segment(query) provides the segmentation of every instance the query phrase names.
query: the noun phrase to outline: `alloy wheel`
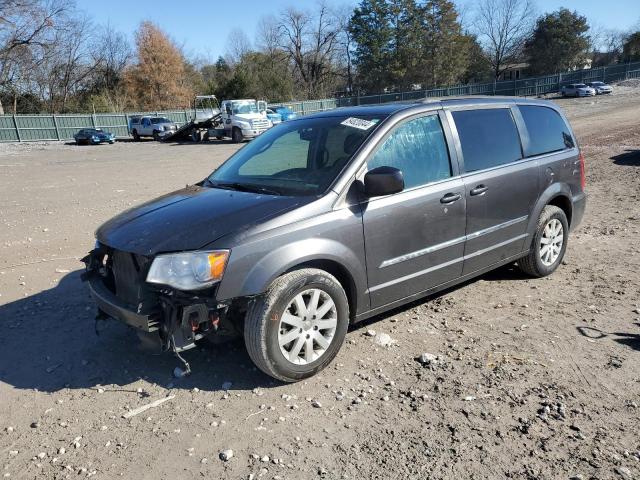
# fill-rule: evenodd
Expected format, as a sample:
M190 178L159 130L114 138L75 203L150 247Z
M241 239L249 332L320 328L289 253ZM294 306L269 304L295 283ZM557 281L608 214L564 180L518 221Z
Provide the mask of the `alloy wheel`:
M552 218L545 227L540 242L539 253L542 263L547 266L553 265L558 258L561 252L564 240L564 235L562 223L556 218Z
M320 358L329 348L334 338L337 324L337 308L331 296L323 290L312 288L297 294L288 304L280 320L278 334L278 342L282 355L290 362L297 365L306 365Z

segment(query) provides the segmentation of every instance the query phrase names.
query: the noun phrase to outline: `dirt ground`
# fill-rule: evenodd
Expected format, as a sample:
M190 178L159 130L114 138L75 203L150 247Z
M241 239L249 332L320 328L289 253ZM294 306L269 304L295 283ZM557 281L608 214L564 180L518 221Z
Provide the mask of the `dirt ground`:
M291 386L274 382L253 367L241 342L195 349L186 354L195 372L189 378L172 379L175 358L142 351L135 333L115 322L106 323L97 336L94 330L94 307L80 278L80 258L93 246L95 227L121 210L204 177L237 148L231 144L161 144L149 142L83 147L55 144L0 145L0 476L13 479L101 478L172 479L192 478L267 479L500 479L640 479L640 88L625 87L604 98L558 100L570 117L586 158L589 201L584 222L571 237L565 262L552 277L532 280L508 266L432 298L392 312L351 330L337 360L317 377ZM165 403L129 419L121 417L126 411L171 395ZM368 330L389 334L395 343L380 347ZM414 359L425 351L439 358L426 367ZM233 457L223 462L218 454L232 448Z

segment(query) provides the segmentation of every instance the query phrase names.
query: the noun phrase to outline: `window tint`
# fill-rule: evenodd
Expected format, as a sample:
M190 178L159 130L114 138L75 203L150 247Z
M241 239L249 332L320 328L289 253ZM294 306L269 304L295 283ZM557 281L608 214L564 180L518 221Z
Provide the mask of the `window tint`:
M521 106L519 108L525 123L529 135L530 145L527 152L527 156L532 156L561 150L574 147L574 142L570 132L566 124L559 114L554 110L550 108L537 106Z
M460 111L452 112L461 143L464 162L466 172L472 172L510 163L522 158L520 141L518 132L510 110L505 108L495 108Z
M451 167L447 148L441 124L437 115L431 115L406 122L395 129L368 161L368 170L381 166L389 166L397 168L403 172L405 184L405 188L411 188L451 177Z

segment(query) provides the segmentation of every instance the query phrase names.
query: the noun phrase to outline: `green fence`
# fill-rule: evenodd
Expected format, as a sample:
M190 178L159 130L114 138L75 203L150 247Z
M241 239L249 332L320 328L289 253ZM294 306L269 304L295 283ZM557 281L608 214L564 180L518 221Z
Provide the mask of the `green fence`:
M433 89L363 96L280 103L273 105L284 105L301 115L347 106L368 105L395 102L415 101L428 98L469 95L489 95L534 96L559 92L563 85L593 81L613 82L631 78L640 78L640 62L635 62L538 77L478 84L456 85ZM0 142L51 140L70 140L80 128L103 128L123 138L129 135L128 129L129 117L133 115L164 116L181 125L189 121L192 115L192 110L176 111L115 113L95 114L35 115L0 115Z
M86 128L99 128L110 131L118 137L127 137L129 133L128 128L129 118L134 115L146 115L167 117L180 125L185 123L190 119L192 114L190 110L176 111L116 113L94 114L19 115L0 115L0 142L25 141L70 140L79 129Z
M383 94L297 102L288 102L280 104L289 107L295 112L301 115L339 107L413 101L421 100L427 98L438 98L450 96L482 95L535 96L559 92L564 85L594 81L612 82L632 78L640 78L640 62L634 62L590 69L581 70L556 74L540 77L501 81L477 84L455 85L427 90L417 90L406 92L383 93Z

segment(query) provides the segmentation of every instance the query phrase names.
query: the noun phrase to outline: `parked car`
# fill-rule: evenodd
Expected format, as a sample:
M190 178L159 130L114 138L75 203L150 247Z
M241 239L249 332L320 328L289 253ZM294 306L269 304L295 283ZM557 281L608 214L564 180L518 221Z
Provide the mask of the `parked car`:
M266 115L273 125L279 124L283 121L281 115L270 108L266 108Z
M74 136L75 141L77 145L84 144L94 144L107 143L114 144L116 139L115 135L109 132L106 132L101 129L95 128L91 128L87 129L82 129L77 132Z
M339 109L303 117L267 131L236 153L204 180L122 213L98 228L96 246L85 259L87 280L101 318L112 317L158 337L166 349L179 353L206 336L243 335L251 359L261 370L279 380L290 382L310 377L328 365L343 344L348 326L513 262L532 277L544 277L554 272L563 260L570 232L581 222L586 203L584 161L567 120L553 102L515 98L470 98L409 105L397 104Z
M169 119L164 117L142 116L130 116L129 129L135 141L139 141L141 137L152 137L156 140L161 140L164 136L175 133L177 129L177 124Z
M276 106L278 107L273 107L273 110L281 116L283 122L284 121L289 121L294 119L298 117L298 115L289 108L288 107L280 106Z
M561 95L564 96L580 97L591 96L596 96L596 91L594 88L590 87L583 83L578 83L576 84L571 84L563 86L561 90Z
M612 93L613 90L611 86L603 82L599 81L596 81L592 82L588 82L586 85L594 89L595 90L597 95L604 94Z

